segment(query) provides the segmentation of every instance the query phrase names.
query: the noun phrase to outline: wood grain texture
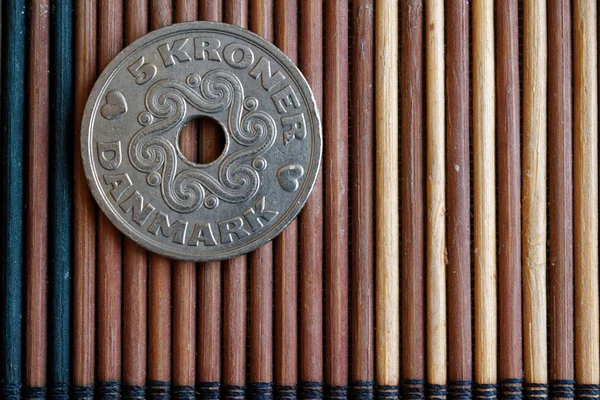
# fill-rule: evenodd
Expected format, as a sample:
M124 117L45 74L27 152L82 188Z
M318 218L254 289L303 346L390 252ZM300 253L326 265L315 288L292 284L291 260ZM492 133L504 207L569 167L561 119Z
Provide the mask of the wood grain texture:
M321 170L316 178L312 193L300 214L300 308L299 312L300 372L300 381L305 382L323 382L323 238L324 234L323 207L323 176ZM311 88L319 110L323 113L323 5L321 0L307 1L300 2L300 61L299 65Z
M129 239L124 239L123 289L123 384L130 386L142 386L146 384L147 364L147 339L148 263L146 250ZM148 0L133 0L125 2L125 44L129 44L148 32Z
M26 203L28 235L25 248L27 277L26 282L26 298L25 383L27 387L45 387L47 379L47 358L48 338L47 331L48 309L48 231L48 221L49 121L49 83L50 5L48 0L34 0L31 4L29 30L29 100L28 136L27 189Z
M98 234L97 271L97 290L96 294L97 308L96 333L97 352L96 359L96 377L101 382L121 381L122 353L122 259L122 238L116 227L107 218L104 213L99 211L97 225ZM102 71L123 47L123 0L100 0L99 6L98 39L98 70Z
M549 237L549 321L550 335L549 352L549 380L574 380L574 321L573 228L573 136L572 42L571 2L567 0L549 0L548 5L548 26L554 27L548 30L548 114L548 135Z
M172 265L173 270L172 281L173 287L172 330L172 381L176 395L183 396L193 392L196 381L196 356L197 278L196 263L187 261L174 261ZM182 153L187 155L190 160L195 162L198 158L197 129L197 122L192 120L182 129L180 143ZM190 0L175 0L174 5L174 16L175 22L188 22L198 20L198 6L196 1Z
M427 287L427 378L429 384L445 385L447 376L446 335L446 259L445 226L445 112L444 49L444 0L431 0L426 3L426 90L427 120L427 273L426 277Z
M453 0L446 3L446 132L447 225L447 241L448 263L447 269L448 311L448 378L450 382L472 381L471 296L471 268L470 189L469 122L469 12L470 8L466 1Z
M401 147L402 151L401 174L402 186L401 190L402 268L402 379L423 380L425 376L425 342L426 334L424 326L425 314L425 223L426 219L424 205L426 200L425 171L426 158L425 154L424 107L425 94L424 81L424 40L423 36L424 10L422 0L410 0L400 2L401 28L401 112Z
M497 152L498 174L498 240L499 304L499 379L520 379L523 373L523 343L521 269L521 175L519 54L518 9L519 5L517 0L495 2L496 22L496 46L497 60L496 67L497 89L497 138L498 148Z
M325 384L330 387L346 386L348 382L348 266L348 136L347 132L348 112L348 0L332 0L325 2L325 59L328 75L325 81L325 104L323 112L324 130L324 147L323 170L325 182L325 243L325 311Z
M221 347L221 262L208 262L199 264L198 273L198 307L199 317L197 339L198 352L197 363L197 382L219 382L221 374L221 359L220 355ZM200 138L199 147L199 161L206 162L219 156L219 142L216 122L210 124L205 121L200 121L199 126ZM201 20L218 21L222 20L222 2L218 0L199 2L199 16Z
M353 65L352 76L352 202L352 263L353 267L352 286L352 381L370 382L374 381L374 366L375 362L374 345L375 340L374 329L374 304L375 300L374 285L375 243L374 228L375 224L374 197L375 132L374 83L375 32L373 28L374 18L374 0L362 0L352 2L352 16L354 28L352 50Z
M171 324L172 288L171 264L169 260L154 253L149 253L148 286L149 297L148 302L148 381L167 383L171 381L171 349L172 339ZM150 7L150 25L153 30L172 24L173 15L172 0L151 0Z
M575 300L576 378L578 384L600 384L600 327L598 272L599 263L598 252L598 222L599 218L598 209L598 70L597 21L597 5L595 1L587 0L577 0L573 2L574 18L574 164L574 232L575 276Z
M72 140L74 103L73 92L73 43L74 39L73 24L73 5L71 0L54 3L52 10L52 22L50 60L50 88L51 114L50 156L49 207L49 240L50 284L50 317L49 334L50 340L48 358L53 361L49 366L49 381L53 392L56 397L67 395L70 389L71 373L71 361L72 293L71 289L72 277L73 248L72 244L73 234L73 189Z
M475 373L476 384L496 383L497 375L497 317L496 242L495 169L495 114L494 105L495 97L494 74L493 4L491 0L474 0L473 5L473 32L472 36L473 56L473 137L474 184L475 280Z
M226 396L228 391L235 392L235 386L245 386L246 380L246 335L247 269L246 256L240 256L223 262L223 294L224 298L223 319L223 375L222 380ZM225 0L224 5L224 22L237 25L246 28L248 21L248 4L246 0Z
M73 322L73 384L77 386L88 386L94 383L95 373L94 368L95 348L94 344L95 322L96 246L96 207L89 190L84 173L80 154L76 152L74 156L74 214L73 305L74 309ZM74 148L80 148L80 137L81 121L86 101L97 76L97 1L76 2L75 15L76 26L75 43L75 57L78 61L75 67L75 129Z
M546 6L545 2L527 0L524 4L524 61L523 126L522 205L523 281L524 371L526 383L547 383L547 330L546 313L547 307L546 284L546 228L547 224L546 213L547 131L546 133L547 103L547 65Z
M273 379L273 272L273 243L269 242L248 255L250 282L250 290L249 299L250 305L249 328L250 350L250 383L271 383ZM250 5L250 29L268 41L273 41L274 17L273 0L251 0Z
M295 218L275 240L275 349L275 384L281 386L296 386L298 374L297 367L298 354L297 299L298 285L297 281L298 271L298 224ZM297 18L298 5L295 0L275 1L275 43L295 64L297 60L298 23Z
M376 224L375 228L376 258L376 360L376 384L381 385L400 385L400 288L399 215L398 158L398 80L398 2L394 0L377 0L375 4L375 40L376 48L375 71L376 175Z

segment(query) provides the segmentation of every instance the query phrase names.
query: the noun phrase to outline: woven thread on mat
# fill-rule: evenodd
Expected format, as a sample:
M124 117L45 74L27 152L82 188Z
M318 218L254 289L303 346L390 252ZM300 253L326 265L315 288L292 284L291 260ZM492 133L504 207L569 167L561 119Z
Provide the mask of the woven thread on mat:
M168 381L149 381L147 385L147 390L148 398L154 400L166 400L170 399L170 393L171 383Z
M542 383L524 383L524 394L527 399L548 399L548 384Z
M339 386L327 386L326 389L326 398L328 399L343 400L347 399L348 387L349 386L341 385Z
M69 396L69 384L65 382L54 382L51 387L50 390L50 394L52 399L57 400L67 400Z
M425 399L425 393L424 380L418 379L407 379L402 382L403 390L403 397L406 399Z
M198 382L196 386L199 399L204 400L218 400L220 397L220 382Z
M274 391L274 398L280 400L296 399L297 397L297 386L293 385L276 385Z
M96 388L98 397L102 399L110 400L115 399L120 399L120 389L121 383L118 381L107 381L98 383Z
M227 400L238 400L245 399L246 386L230 385L224 385L222 391L222 399Z
M183 385L173 386L173 391L172 391L174 400L175 399L179 399L184 400L190 399L191 400L195 400L196 393L195 388L194 386Z
M250 394L250 398L254 400L269 400L273 399L273 384L270 382L252 382L249 388Z
M351 398L354 400L370 400L374 399L374 381L354 381L351 386Z
M47 390L45 386L40 386L42 387L26 387L24 391L24 397L27 399L42 399L47 397Z
M144 400L146 397L146 387L144 386L130 385L125 385L122 390L123 398L123 399L134 400Z
M473 381L452 381L448 386L448 398L454 400L467 400L472 398L472 393Z
M476 383L474 387L474 399L498 399L498 389L496 384L482 384Z
M580 399L600 399L600 385L594 384L576 384L576 397Z
M426 391L427 397L428 399L441 400L445 400L447 397L448 390L447 389L447 385L443 384L436 384L428 383L426 387Z
M8 400L18 400L20 399L21 391L21 385L9 384L4 384L3 388L4 398Z
M324 397L323 382L317 382L314 381L310 382L302 382L300 385L300 398L308 400L317 399L323 399Z
M376 398L382 400L395 399L399 399L400 393L400 385L378 385L376 388Z
M94 387L93 385L85 386L79 386L77 385L72 387L72 397L76 400L82 400L93 399L94 395Z
M511 379L505 379L499 382L499 398L507 400L517 400L523 398L523 379L519 378L513 378Z
M555 380L550 382L550 397L554 399L568 399L575 398L575 380Z

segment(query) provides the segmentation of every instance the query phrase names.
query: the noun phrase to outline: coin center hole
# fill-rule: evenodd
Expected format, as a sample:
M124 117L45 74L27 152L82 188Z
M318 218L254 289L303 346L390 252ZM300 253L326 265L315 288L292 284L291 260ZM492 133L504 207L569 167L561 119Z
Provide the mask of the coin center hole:
M198 164L208 164L218 159L225 150L225 134L221 125L214 118L202 116L190 120L183 128L179 136L179 146L183 155L188 161Z

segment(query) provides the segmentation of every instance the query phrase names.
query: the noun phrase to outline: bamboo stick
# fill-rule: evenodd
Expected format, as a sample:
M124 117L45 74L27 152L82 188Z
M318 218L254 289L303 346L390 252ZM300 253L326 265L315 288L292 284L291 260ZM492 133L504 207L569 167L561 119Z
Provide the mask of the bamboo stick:
M146 251L131 240L125 239L124 244L123 289L123 390L123 396L138 397L144 394L147 370L147 304L148 264ZM133 0L126 3L125 25L125 43L129 44L146 33L148 29L148 0Z
M299 337L300 345L300 375L302 395L306 397L314 396L316 398L323 396L323 277L323 176L321 171L317 176L311 195L300 215L300 311ZM310 85L320 111L323 112L323 3L319 0L300 2L300 67Z
M191 396L195 392L196 374L195 368L196 364L196 315L197 281L196 264L192 262L175 261L173 265L173 298L172 321L173 332L172 376L174 397L182 397ZM197 132L197 121L190 121L182 130L180 134L180 144L182 152L190 161L197 161L198 157ZM198 14L197 2L189 0L175 0L175 22L188 22L197 20Z
M500 396L522 394L523 354L521 238L521 174L520 125L519 42L518 0L495 2L496 22L496 44L497 54L496 75L497 79L498 141L497 159L498 163L498 240L499 302L499 364Z
M574 93L574 202L575 301L576 379L579 387L578 396L586 395L589 384L600 385L600 327L598 276L598 218L598 86L597 69L598 65L597 36L597 5L595 1L585 0L577 0L573 3L574 13L574 74L575 78Z
M221 377L221 274L222 263L218 262L207 262L199 265L198 272L198 302L199 320L197 337L198 354L197 359L197 383L198 391L205 399L214 396L218 396ZM201 135L199 142L199 162L208 162L217 158L222 150L222 138L219 133L217 122L208 120L200 120L198 128ZM201 20L214 21L219 22L222 18L222 2L217 0L199 2L199 15Z
M496 279L496 252L495 159L494 67L493 4L491 0L474 0L473 5L473 150L474 164L474 219L475 241L475 379L482 392L495 392L495 387L481 385L496 384L497 376L497 302Z
M50 306L51 313L49 331L50 341L48 358L53 361L49 367L49 375L50 389L56 398L65 398L69 395L71 376L71 329L72 325L71 290L72 272L73 204L73 172L71 158L73 123L73 35L73 5L71 0L65 0L54 4L52 8L52 21L50 65L51 111L50 166L52 164L49 187L49 227L50 291L51 295Z
M424 395L425 361L425 272L425 226L426 216L424 206L426 199L425 172L424 111L424 42L423 37L424 13L422 0L400 1L401 25L401 109L401 146L402 150L401 177L402 186L401 190L402 268L402 374L405 390L418 396Z
M94 340L95 326L96 246L96 208L87 185L80 154L75 151L74 158L74 266L73 303L74 310L73 323L73 376L74 392L84 398L93 396L93 388L95 376L94 364L95 352ZM81 121L87 98L97 76L97 1L76 2L76 16L75 57L78 61L75 68L75 128L74 149L80 148L80 137Z
M469 102L469 4L460 0L453 0L446 3L446 87L447 113L446 138L447 216L447 236L448 266L447 270L448 304L448 364L449 396L471 395L472 377L471 301L471 249L470 211Z
M377 0L375 4L375 33L376 55L375 71L376 175L376 225L375 229L376 257L376 357L376 376L377 390L386 393L390 388L391 395L397 394L400 378L400 307L399 288L400 284L399 267L400 258L399 249L399 238L398 137L398 2L394 0Z
M446 289L445 210L445 166L444 61L444 0L429 0L426 7L426 46L427 52L426 65L427 81L426 85L427 117L427 266L427 372L428 382L431 386L431 395L444 396L447 375L446 366Z
M375 261L374 212L374 148L375 144L374 105L374 67L375 45L373 25L374 19L374 0L363 0L352 2L352 15L354 30L352 50L353 65L352 78L352 140L352 157L353 161L352 178L352 257L353 261L352 296L352 384L355 391L373 396L374 368L375 361L374 346L374 265Z
M148 291L149 295L148 304L148 394L149 398L162 398L169 395L171 383L171 346L172 342L171 321L172 290L171 267L169 260L151 252L149 256L148 283ZM172 23L173 5L171 0L151 0L151 8L150 23L152 31Z
M293 220L275 240L275 325L275 379L276 391L275 395L280 397L295 396L298 377L297 330L297 297L298 253L297 249L298 237L298 225L297 220ZM275 16L276 22L275 43L293 62L297 62L297 49L298 23L297 19L298 5L295 0L275 1Z
M250 283L250 316L249 320L250 350L250 374L251 392L254 397L273 397L273 391L273 248L273 244L269 242L253 252L249 255ZM273 41L273 2L269 0L252 0L250 4L250 24L253 31L269 41Z
M224 307L223 316L224 322L223 331L223 395L233 398L245 396L246 374L246 327L247 279L246 256L240 256L224 262L223 294L224 298ZM224 5L224 18L225 22L247 28L248 16L248 5L246 0L225 0Z
M538 392L543 389L535 384L547 384L547 377L546 282L546 174L547 138L546 134L547 72L546 5L538 1L527 0L524 5L524 84L523 141L523 172L522 176L523 186L522 202L523 224L523 297L525 389Z
M98 351L96 357L98 388L100 397L118 394L121 377L122 357L122 315L122 238L116 227L108 220L104 213L98 212L98 218L97 269L96 273L97 279L97 300L96 341ZM99 5L98 46L98 63L99 71L103 70L122 48L123 40L123 0L101 0Z
M348 139L346 129L348 118L348 0L332 0L325 3L325 60L329 77L325 81L324 138L325 217L325 287L326 292L325 301L325 322L326 326L325 345L325 383L331 397L345 397L348 380L348 205Z
M2 245L1 249L2 263L2 299L0 303L3 317L11 323L2 324L3 353L5 364L2 392L5 397L11 399L19 399L21 395L21 388L23 381L23 340L22 336L23 300L23 246L24 236L23 227L24 217L23 212L24 190L23 181L25 172L24 165L25 107L26 47L26 37L25 0L8 0L2 11L5 20L3 36L2 79L2 126L3 130L2 141Z
M549 376L551 387L551 396L557 398L568 397L564 394L574 394L574 347L573 248L573 127L572 85L571 2L566 0L550 0L548 4L548 26L553 27L548 32L548 120L549 135L548 140L549 161L548 165L549 205L549 248L550 274L549 297L550 339Z
M48 0L34 0L31 5L29 52L30 63L28 76L29 88L28 149L28 166L26 207L27 213L27 237L25 249L26 261L26 286L25 397L38 397L46 395L48 338L47 334L48 304L48 262L47 258L48 246L47 234L48 218L49 105L49 68L50 26L49 11L50 5Z

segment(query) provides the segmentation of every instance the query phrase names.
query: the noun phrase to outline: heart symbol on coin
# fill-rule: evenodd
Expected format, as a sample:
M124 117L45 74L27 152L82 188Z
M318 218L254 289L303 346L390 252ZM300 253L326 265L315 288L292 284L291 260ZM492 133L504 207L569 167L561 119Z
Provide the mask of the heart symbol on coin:
M117 119L127 112L127 103L123 94L118 91L112 91L106 94L106 104L101 108L101 113L103 117L109 120Z
M299 185L299 180L304 174L304 170L302 166L297 164L290 164L279 169L277 173L279 183L282 188L286 191L291 193L297 190Z

